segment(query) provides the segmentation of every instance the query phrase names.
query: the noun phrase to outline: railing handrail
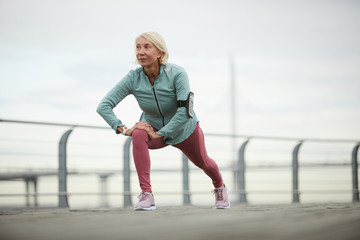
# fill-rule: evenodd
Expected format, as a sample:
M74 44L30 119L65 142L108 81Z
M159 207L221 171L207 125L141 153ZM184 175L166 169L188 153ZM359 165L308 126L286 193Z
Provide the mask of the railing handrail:
M26 121L22 120L4 119L0 119L0 122L15 123L28 124L43 125L58 126L69 127L76 128L74 127L86 128L105 129L109 129L109 127L92 125L75 124L63 123L48 122L34 121Z
M238 152L238 158L236 170L238 179L237 179L239 198L240 202L247 203L245 185L245 151L247 143L253 139L277 140L288 141L296 141L297 144L293 150L292 164L293 176L293 187L292 191L293 195L293 202L299 202L298 176L299 166L298 158L300 146L305 142L349 143L354 143L356 144L352 151L351 160L353 184L353 202L359 202L358 177L358 165L357 156L360 145L360 140L346 139L336 139L302 138L280 137L246 135L228 134L207 133L206 136L222 137L243 138L245 139ZM101 126L75 124L57 123L48 122L28 121L4 119L0 119L0 122L27 124L32 124L58 126L71 127L63 134L59 143L59 166L58 170L59 186L59 193L63 192L67 193L67 159L66 161L67 153L66 148L67 140L74 128L110 129L109 127ZM124 146L124 165L123 169L124 185L124 206L131 205L130 176L131 172L130 167L130 151L131 137L126 139ZM186 157L183 157L183 184L184 204L190 203L188 183L188 170ZM69 207L67 195L59 195L59 207ZM33 181L34 187L36 190L37 179L27 180L27 185L30 180Z
M240 138L253 139L276 140L293 141L320 142L324 142L345 143L360 143L360 139L337 139L315 138L303 138L287 137L275 136L253 135L234 134L212 133L204 133L205 135L215 137L225 137ZM14 123L31 124L40 125L61 126L75 128L85 128L102 129L106 129L111 130L111 128L107 126L87 125L81 124L61 123L51 122L33 121L29 121L9 119L1 119L0 117L0 122Z

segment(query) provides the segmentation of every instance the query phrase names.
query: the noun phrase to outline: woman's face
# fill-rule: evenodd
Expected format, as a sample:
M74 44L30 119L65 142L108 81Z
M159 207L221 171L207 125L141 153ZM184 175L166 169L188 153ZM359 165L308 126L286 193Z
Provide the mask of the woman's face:
M143 37L139 37L136 41L136 57L138 61L138 62L141 66L146 67L156 64L158 64L158 59L162 56L162 52L157 48L155 46L152 42L148 40Z

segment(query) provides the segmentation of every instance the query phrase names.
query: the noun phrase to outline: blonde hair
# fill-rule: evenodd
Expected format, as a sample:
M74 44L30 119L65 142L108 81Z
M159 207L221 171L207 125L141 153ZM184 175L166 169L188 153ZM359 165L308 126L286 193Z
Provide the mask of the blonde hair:
M153 43L155 47L161 51L163 53L159 60L161 65L162 64L164 65L167 63L169 55L166 45L165 41L161 35L159 33L155 32L145 32L138 36L135 40L135 43L138 38L143 37Z

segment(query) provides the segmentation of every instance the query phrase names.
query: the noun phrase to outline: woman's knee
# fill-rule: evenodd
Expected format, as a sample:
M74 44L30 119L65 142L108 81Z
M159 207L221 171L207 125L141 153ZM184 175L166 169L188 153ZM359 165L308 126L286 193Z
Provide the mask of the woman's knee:
M133 141L144 140L148 140L148 135L146 131L142 129L135 129L132 134L132 137Z

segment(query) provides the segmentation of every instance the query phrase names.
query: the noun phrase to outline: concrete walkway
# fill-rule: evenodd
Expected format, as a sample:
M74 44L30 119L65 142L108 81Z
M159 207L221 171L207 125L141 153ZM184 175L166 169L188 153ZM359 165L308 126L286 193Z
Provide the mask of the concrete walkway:
M197 206L182 206L166 207L158 206L158 210L150 212L134 212L131 208L113 209L48 209L0 210L0 240L16 239L37 240L67 239L85 240L138 239L175 240L202 239L207 240L242 239L247 240L256 239L279 240L286 239L297 240L322 239L331 240L360 239L360 204L344 203L325 204L299 204L277 205L234 205L228 210L216 210L209 207Z

